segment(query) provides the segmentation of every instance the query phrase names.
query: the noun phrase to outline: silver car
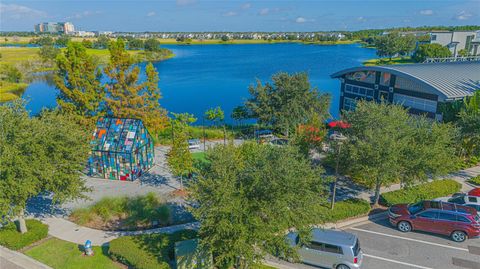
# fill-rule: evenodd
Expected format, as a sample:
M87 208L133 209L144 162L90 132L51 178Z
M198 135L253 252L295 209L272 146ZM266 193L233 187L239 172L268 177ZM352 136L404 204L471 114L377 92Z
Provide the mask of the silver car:
M300 259L303 263L321 267L339 269L352 269L361 267L363 256L357 236L353 234L345 232L326 229L320 229L316 228L312 230L311 242L301 244L298 234L293 232L288 234L287 237L292 246L297 246Z

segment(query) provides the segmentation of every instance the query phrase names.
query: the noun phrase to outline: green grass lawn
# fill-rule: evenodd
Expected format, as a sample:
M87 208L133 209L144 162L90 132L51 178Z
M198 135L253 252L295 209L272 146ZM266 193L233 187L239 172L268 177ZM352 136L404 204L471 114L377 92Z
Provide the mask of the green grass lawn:
M13 83L4 81L0 81L0 102L4 102L13 100L19 98L22 94L28 85L29 84L23 83Z
M102 247L93 247L94 255L92 256L84 256L80 246L74 243L68 242L56 238L52 238L26 251L25 254L56 269L82 269L86 268L93 269L111 269L126 268L111 260L106 254L108 250L108 246L102 249Z
M366 66L385 65L404 64L416 63L415 62L411 57L395 57L390 60L389 58L371 59L364 62L362 63Z
M196 152L191 154L193 155L192 156L194 160L198 160L204 162L202 161L206 161L205 154L207 153L203 152Z

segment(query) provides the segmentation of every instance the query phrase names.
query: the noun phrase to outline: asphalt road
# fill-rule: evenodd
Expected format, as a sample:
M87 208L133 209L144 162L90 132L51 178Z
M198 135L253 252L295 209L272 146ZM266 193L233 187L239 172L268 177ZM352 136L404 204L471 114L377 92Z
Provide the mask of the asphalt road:
M345 229L347 231L356 234L360 240L361 247L366 256L364 261L363 268L368 269L376 269L393 268L397 269L410 268L428 269L432 268L439 269L460 269L461 267L453 266L452 261L453 257L461 258L480 262L480 256L468 253L468 246L476 246L480 247L480 239L472 239L462 243L455 243L448 238L442 236L418 232L402 233L391 227L387 220L381 220L376 222L371 222Z

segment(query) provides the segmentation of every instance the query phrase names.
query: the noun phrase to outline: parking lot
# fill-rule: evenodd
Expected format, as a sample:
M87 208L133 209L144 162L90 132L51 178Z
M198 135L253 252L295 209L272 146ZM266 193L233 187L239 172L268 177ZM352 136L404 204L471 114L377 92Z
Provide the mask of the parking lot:
M403 233L390 226L387 219L374 222L370 222L353 227L346 228L345 231L356 234L360 240L361 247L365 255L363 268L372 269L376 269L393 268L397 269L410 268L420 268L424 269L431 268L443 268L447 269L460 268L452 264L452 257L468 259L474 261L480 261L480 256L468 253L468 246L476 246L480 247L480 239L474 239L468 240L462 243L455 243L446 237L424 233L417 232Z

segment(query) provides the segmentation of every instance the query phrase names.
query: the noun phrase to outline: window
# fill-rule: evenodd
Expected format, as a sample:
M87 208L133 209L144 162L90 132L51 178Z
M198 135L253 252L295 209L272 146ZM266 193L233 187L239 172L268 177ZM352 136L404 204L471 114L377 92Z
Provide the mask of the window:
M439 220L450 221L456 221L456 215L449 213L444 212L440 212L438 218Z
M463 216L458 215L457 217L457 221L466 223L470 223L471 221L465 217Z
M365 97L368 99L373 99L374 97L374 90L370 88L364 87L348 84L346 84L345 87L345 92L359 96L364 97Z
M468 199L468 201L473 203L477 203L477 199L478 198L469 196Z
M437 109L437 102L432 100L429 100L401 94L395 93L393 98L393 102L408 107L421 110L424 111L435 113Z
M360 247L359 240L357 239L355 244L353 248L353 249L354 256L357 256L358 255L360 251Z
M343 109L347 111L353 111L355 109L356 105L356 100L354 99L349 98L345 97L344 96L344 100Z
M437 38L437 36L435 35L431 35L431 41L435 41Z
M390 86L391 74L386 72L382 72L381 75L380 80L380 84L384 86Z
M449 202L457 204L464 204L465 202L463 194L462 196L454 197L455 198L451 198L447 201Z
M436 219L437 217L437 212L431 211L425 211L421 213L416 216L429 219Z
M346 79L350 80L359 81L370 83L375 83L375 71L360 71L356 72L350 73L346 75Z
M343 254L342 248L338 246L328 244L324 244L324 250L322 251L326 252L339 254Z
M408 210L411 215L413 215L419 212L424 209L424 205L423 202L417 202L417 203L409 205Z
M309 243L305 245L308 248L320 251L324 250L323 249L323 244L315 242L309 242Z

